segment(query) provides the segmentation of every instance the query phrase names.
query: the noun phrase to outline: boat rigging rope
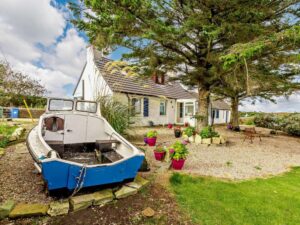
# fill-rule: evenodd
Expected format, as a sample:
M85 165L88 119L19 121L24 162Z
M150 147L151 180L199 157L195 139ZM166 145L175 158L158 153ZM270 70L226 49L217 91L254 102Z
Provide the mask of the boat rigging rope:
M72 197L80 191L83 186L85 177L86 176L86 172L87 168L86 169L86 164L83 164L82 168L80 169L80 173L78 177L76 177L77 183L75 188L71 196L69 197Z

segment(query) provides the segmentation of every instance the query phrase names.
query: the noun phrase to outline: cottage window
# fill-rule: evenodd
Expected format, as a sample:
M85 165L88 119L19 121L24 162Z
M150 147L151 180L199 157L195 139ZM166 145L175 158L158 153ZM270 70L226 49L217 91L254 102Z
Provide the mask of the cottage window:
M216 114L215 112L215 118L218 119L219 119L219 110L215 110Z
M163 116L161 115L166 115L166 101L161 101L160 104L160 115Z
M189 103L185 103L185 116L193 116L194 112L194 103L190 102Z
M132 115L142 114L141 113L141 99L137 98L132 98L131 101Z

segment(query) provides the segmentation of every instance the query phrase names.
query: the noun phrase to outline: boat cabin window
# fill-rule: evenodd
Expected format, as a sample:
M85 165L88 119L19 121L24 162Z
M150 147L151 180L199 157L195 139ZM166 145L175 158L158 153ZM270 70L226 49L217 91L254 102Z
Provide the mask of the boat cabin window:
M97 103L95 102L79 101L77 101L76 106L76 110L79 111L87 112L92 113L96 113L97 109Z
M73 101L71 100L55 99L51 99L49 102L49 111L72 111L73 109Z

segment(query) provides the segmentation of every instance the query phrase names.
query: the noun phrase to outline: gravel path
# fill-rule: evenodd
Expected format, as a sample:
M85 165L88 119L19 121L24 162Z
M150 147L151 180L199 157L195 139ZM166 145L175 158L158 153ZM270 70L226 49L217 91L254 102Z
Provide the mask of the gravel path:
M249 140L243 141L243 134L229 131L222 127L218 127L217 130L228 139L229 143L225 145L212 145L208 146L204 145L190 144L188 146L190 153L184 167L184 171L193 174L239 180L260 177L265 177L282 173L287 171L293 166L300 166L300 138L297 138L280 135L273 136L269 134L269 129L257 128L255 129L261 132L263 136L261 143L257 137L252 145ZM162 143L168 146L176 140L173 135L173 131L166 128L156 128L159 134L158 143ZM137 128L131 131L131 136L134 137L132 141L141 147L143 138L142 135L150 128ZM152 151L154 147L144 147L147 151L146 155L148 160L153 168L158 168L164 164L156 161L155 160Z

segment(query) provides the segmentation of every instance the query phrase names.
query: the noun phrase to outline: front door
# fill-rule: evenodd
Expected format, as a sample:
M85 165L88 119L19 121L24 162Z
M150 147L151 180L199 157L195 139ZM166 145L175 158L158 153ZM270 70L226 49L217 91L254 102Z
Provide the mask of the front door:
M188 123L192 126L196 125L195 124L195 119L193 117L195 113L195 107L193 102L186 102L184 108L185 106L184 111L184 123Z

